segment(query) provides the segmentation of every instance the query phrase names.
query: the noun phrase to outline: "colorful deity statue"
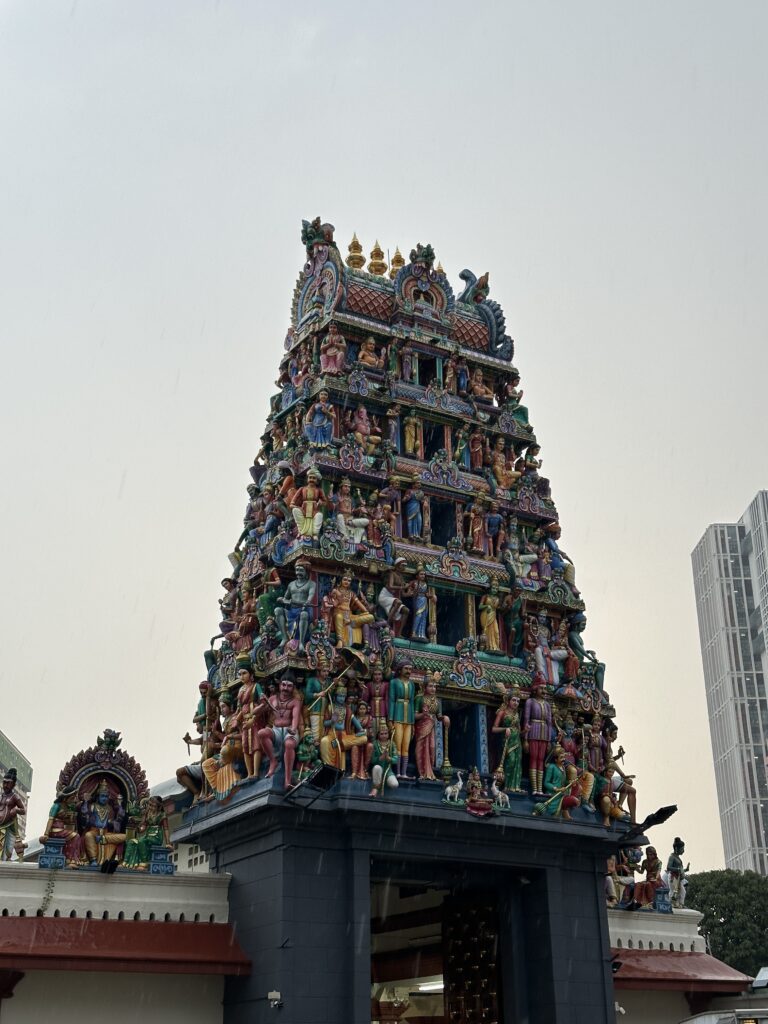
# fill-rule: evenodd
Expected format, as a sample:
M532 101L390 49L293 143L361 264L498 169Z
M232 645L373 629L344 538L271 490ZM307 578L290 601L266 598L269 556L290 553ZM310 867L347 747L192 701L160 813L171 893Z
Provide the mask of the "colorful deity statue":
M346 342L335 323L331 323L327 334L320 347L320 369L321 373L333 376L344 374L346 367Z
M386 613L388 625L394 636L399 637L410 612L407 606L402 600L406 584L401 569L407 564L405 558L399 557L394 559L392 566L386 576L384 584L379 593L377 604Z
M684 908L686 893L686 878L691 864L684 865L682 855L685 851L685 843L679 837L675 837L673 844L673 850L668 859L666 868L672 906L680 909Z
M558 816L566 820L571 820L570 810L580 805L579 786L575 776L575 769L570 774L565 759L565 754L561 746L556 745L553 749L544 776L544 792L547 798L534 809L534 813L543 814L550 816Z
M22 798L16 789L17 781L17 769L9 768L4 774L0 796L0 859L10 860L14 850L19 860L23 860L23 852L24 848L19 829L18 818L26 813L26 808Z
M307 680L305 686L303 712L304 718L316 743L319 744L322 734L321 729L324 699L330 688L329 678L330 674L329 668L321 664Z
M594 651L586 649L583 642L582 635L587 623L587 619L583 612L577 612L570 616L570 629L568 635L569 646L578 660L581 668L585 661L594 666L594 680L599 689L603 689L605 665L599 661Z
M49 839L63 840L64 844L62 851L67 867L77 867L84 862L84 852L82 838L77 828L78 810L78 789L76 785L64 785L57 788L56 796L49 812L49 816L43 833L38 839L44 847Z
M255 678L249 658L245 659L238 658L238 678L240 685L237 693L236 706L242 741L243 755L248 779L258 778L262 757L262 749L259 739L259 732L263 725L268 712L267 700L260 685Z
M521 474L514 467L510 467L506 449L505 438L500 435L495 439L493 450L491 454L491 471L498 486L507 489L513 488Z
M462 424L457 430L453 442L453 460L461 469L470 469L469 431L466 425Z
M149 796L134 836L126 840L123 865L141 871L149 870L152 858L152 849L159 847L172 851L167 815L161 798L157 796Z
M419 454L419 441L420 421L415 409L411 409L407 415L403 420L403 448L406 455L417 457Z
M477 400L492 403L494 402L495 396L493 389L487 386L484 381L483 371L479 366L473 371L469 387L469 392L471 396Z
M529 422L528 409L520 404L524 394L523 390L518 388L520 381L520 373L514 372L503 388L503 410L526 430L530 432L532 428Z
M492 653L502 652L499 624L499 611L502 599L499 592L498 584L495 578L491 581L490 590L481 596L478 607L481 631L486 643L488 651Z
M654 847L648 845L646 849L645 858L640 866L640 871L645 874L645 880L635 884L633 900L634 904L641 909L652 909L658 889L663 885L661 876L662 870L662 862L658 856Z
M546 697L547 688L545 680L540 676L535 676L531 696L525 701L522 733L523 737L523 747L529 757L529 777L532 796L544 796L543 787L544 763L552 738L552 717L551 706Z
M421 642L427 642L428 636L430 601L434 599L434 591L429 587L423 563L419 563L416 578L406 585L403 590L403 596L412 598L411 621L411 639Z
M489 510L485 515L484 528L484 532L489 550L489 554L499 557L506 542L505 518L500 509L498 501L492 501Z
M126 835L127 812L124 806L124 796L112 789L106 778L102 778L93 791L82 801L79 811L79 830L82 835L85 852L90 865L122 860Z
M470 433L468 440L470 469L476 473L482 471L484 463L486 442L484 433L481 428L477 427Z
M282 648L291 642L299 652L303 652L313 617L313 606L317 584L308 577L309 562L298 561L295 568L296 576L295 580L289 583L283 596L276 599L275 618L280 634Z
M382 370L384 366L384 355L377 352L374 338L369 336L361 343L357 358L359 362L367 369Z
M410 485L403 497L403 511L405 522L405 530L409 539L421 539L424 531L424 506L426 495L420 485L418 474L413 474Z
M407 778L410 747L415 719L415 703L416 689L415 684L411 679L412 666L408 663L401 665L398 675L390 681L388 692L389 712L388 716L393 730L393 737L398 756L398 766L396 774L398 778Z
M336 637L336 648L342 648L348 646L363 646L363 626L374 622L374 617L361 597L352 590L352 576L350 572L345 572L339 585L332 590L329 596L331 605L333 609L333 626Z
M394 404L388 408L386 413L387 429L387 437L394 451L400 452L400 420L401 408L399 404Z
M323 763L334 767L343 772L346 767L347 751L355 747L365 747L368 742L367 734L347 702L347 688L338 681L332 689L332 694L327 697L323 721L325 731L320 743L320 752Z
M543 677L545 683L555 688L559 687L561 667L568 657L568 650L553 645L547 612L541 611L535 619L531 616L528 621L528 626L530 641L537 673Z
M300 728L302 712L302 701L296 693L293 679L285 677L280 681L278 692L269 698L269 704L272 709L272 724L261 729L259 733L260 744L269 761L267 777L273 776L277 772L279 755L282 751L285 774L285 789L291 786L293 769Z
M359 507L352 496L351 483L348 477L343 477L337 494L333 496L332 501L336 514L336 523L342 535L356 544L360 544L365 536L371 519L355 510Z
M415 759L419 779L435 781L434 768L436 756L436 732L441 726L445 731L446 738L450 725L449 716L441 714L440 701L437 695L437 680L433 677L428 677L424 683L422 692L416 697L415 706L414 732L415 736Z
M367 408L361 404L347 413L346 422L347 429L353 434L355 439L365 450L368 455L374 454L381 443L382 438L375 418L369 418Z
M319 537L323 521L323 511L327 503L320 484L322 479L320 472L312 466L307 473L307 481L306 485L297 489L293 495L290 505L293 517L301 538L312 540Z
M503 773L505 789L513 793L522 793L521 781L522 777L522 741L519 711L519 698L513 689L507 694L504 702L497 711L492 728L493 733L503 735L504 739L501 756L499 760L499 768Z
M326 389L319 392L317 401L310 406L306 414L304 422L304 434L312 447L324 448L330 445L333 437L334 423L333 405L329 401L329 393Z
M362 695L368 706L373 722L374 733L377 734L382 724L388 724L388 683L385 679L383 669L375 666L372 671L371 679L364 687Z
M317 742L310 729L305 729L301 739L296 750L296 761L298 765L298 772L297 783L302 781L317 768L322 765Z
M228 691L222 691L218 699L221 721L220 731L222 737L218 751L202 761L202 772L209 785L212 797L221 800L227 798L241 777L237 767L244 761L239 718L235 710L235 702L233 697Z
M371 775L373 784L369 795L374 798L387 789L397 789L399 785L396 773L399 759L396 745L386 724L380 724L372 749L371 758Z

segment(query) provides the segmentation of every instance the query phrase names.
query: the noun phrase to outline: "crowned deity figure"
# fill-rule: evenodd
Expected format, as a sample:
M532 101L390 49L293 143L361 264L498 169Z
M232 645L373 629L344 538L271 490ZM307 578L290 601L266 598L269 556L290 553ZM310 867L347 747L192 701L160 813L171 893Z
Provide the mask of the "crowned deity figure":
M123 865L141 871L148 871L152 858L152 849L157 847L168 850L173 850L170 838L168 821L162 799L157 796L150 796L145 807L135 835L126 841Z
M329 596L330 603L333 608L333 625L337 640L336 647L341 648L348 646L361 646L363 642L363 626L374 622L375 618L362 598L352 590L352 575L346 571L342 578L340 585L334 588Z
M308 575L309 563L300 559L295 566L296 578L286 586L284 595L277 598L274 613L275 620L279 630L283 649L289 643L294 645L299 652L303 652L313 616L313 606L317 584Z
M320 484L322 479L321 474L316 468L312 467L307 471L307 481L306 485L297 489L294 493L290 503L291 511L299 533L300 538L311 540L319 537L323 521L323 510L327 503Z
M107 778L102 778L96 787L81 803L79 813L79 824L85 850L89 863L93 865L122 859L126 833L127 814L121 793L113 797Z
M306 414L304 422L304 434L312 447L320 448L329 446L332 440L334 427L333 406L329 401L329 392L324 389L319 392L317 401L310 406Z
M331 323L327 334L320 347L320 373L335 376L343 374L346 366L346 342L335 323Z
M445 731L446 740L450 724L449 716L441 714L440 700L437 695L437 680L441 674L437 673L437 677L429 676L424 683L422 692L416 697L414 724L416 765L419 779L435 781L434 767L436 758L436 742L437 730L442 727Z

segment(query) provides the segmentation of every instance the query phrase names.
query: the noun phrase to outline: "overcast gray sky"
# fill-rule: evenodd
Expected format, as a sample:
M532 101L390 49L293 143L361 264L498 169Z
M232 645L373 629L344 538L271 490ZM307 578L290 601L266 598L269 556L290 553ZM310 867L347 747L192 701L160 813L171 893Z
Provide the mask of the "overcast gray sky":
M34 763L31 832L40 832L62 763L111 725L156 783L187 759L180 738L191 724L204 649L217 621L219 581L240 528L249 465L259 444L302 257L300 218L330 219L344 248L355 230L368 252L377 237L386 251L431 241L455 288L461 268L490 272L491 294L504 306L529 407L589 615L587 639L607 663L606 685L616 705L627 770L637 773L640 813L677 801L681 812L653 837L665 855L676 833L686 838L693 869L723 866L688 554L709 522L736 519L766 483L766 131L768 5L757 2L429 3L406 5L75 0L57 3L5 0L0 5L0 333L3 379L0 419L1 727Z

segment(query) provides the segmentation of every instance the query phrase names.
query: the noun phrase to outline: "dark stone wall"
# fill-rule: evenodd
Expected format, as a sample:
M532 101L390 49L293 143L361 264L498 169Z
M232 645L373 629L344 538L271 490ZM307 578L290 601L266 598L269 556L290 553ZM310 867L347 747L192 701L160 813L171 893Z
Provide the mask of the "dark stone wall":
M364 1024L370 1020L370 876L417 880L471 890L473 885L491 886L498 895L504 1024L611 1024L615 1021L607 921L602 888L605 859L613 844L600 828L571 828L551 820L511 818L477 821L462 812L437 808L407 814L384 803L339 806L327 796L309 810L273 796L248 813L242 805L236 814L217 813L177 832L176 838L192 839L208 851L217 870L231 873L230 914L240 943L254 964L250 977L226 981L225 1024ZM265 996L272 990L282 993L283 1007L271 1010Z

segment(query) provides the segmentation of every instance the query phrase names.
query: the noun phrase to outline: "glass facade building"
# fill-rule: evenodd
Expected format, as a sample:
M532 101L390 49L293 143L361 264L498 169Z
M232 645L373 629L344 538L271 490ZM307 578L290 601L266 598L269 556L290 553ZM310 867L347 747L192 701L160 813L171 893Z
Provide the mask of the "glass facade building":
M692 553L693 575L721 826L727 868L768 873L768 782L765 774L768 731L767 663L765 641L768 628L768 490L760 491L737 523L720 523L709 526Z

